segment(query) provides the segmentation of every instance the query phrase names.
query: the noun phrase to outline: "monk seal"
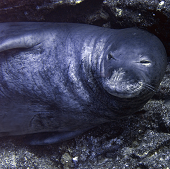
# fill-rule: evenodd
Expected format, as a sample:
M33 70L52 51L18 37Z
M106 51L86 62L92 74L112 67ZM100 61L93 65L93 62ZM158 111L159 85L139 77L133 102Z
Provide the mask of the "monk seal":
M124 116L128 116L138 110L151 98L158 87L163 77L166 67L166 52L162 43L157 37L145 31L136 28L116 29L112 29L104 28L82 24L60 23L33 23L1 23L0 26L0 136L21 135L34 134L29 144L48 144L57 142L71 138L83 132L88 129L98 125Z

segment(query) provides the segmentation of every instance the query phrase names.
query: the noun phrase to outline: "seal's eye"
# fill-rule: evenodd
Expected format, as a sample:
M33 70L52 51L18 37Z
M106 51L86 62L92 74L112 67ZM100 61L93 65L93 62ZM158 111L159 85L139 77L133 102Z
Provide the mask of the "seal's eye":
M140 63L145 66L150 66L151 64L152 63L148 60L141 60Z
M109 60L113 59L116 60L112 54L110 52L107 57L108 61Z

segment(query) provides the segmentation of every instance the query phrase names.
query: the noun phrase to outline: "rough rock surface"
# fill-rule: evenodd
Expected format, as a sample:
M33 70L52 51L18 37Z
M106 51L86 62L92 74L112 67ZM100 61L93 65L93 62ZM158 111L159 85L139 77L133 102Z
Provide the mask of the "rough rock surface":
M43 146L22 146L22 140L11 138L0 138L0 168L59 168L68 169L72 168L83 169L104 169L108 168L123 169L127 168L150 169L157 169L168 168L170 165L170 61L165 75L158 90L150 101L145 105L143 109L134 115L114 122L101 125L71 140L58 144ZM17 21L72 22L84 23L113 28L123 28L136 26L147 30L153 33L159 37L165 45L169 57L170 55L170 33L169 29L170 19L170 0L95 0L19 0L4 0L0 2L0 22Z

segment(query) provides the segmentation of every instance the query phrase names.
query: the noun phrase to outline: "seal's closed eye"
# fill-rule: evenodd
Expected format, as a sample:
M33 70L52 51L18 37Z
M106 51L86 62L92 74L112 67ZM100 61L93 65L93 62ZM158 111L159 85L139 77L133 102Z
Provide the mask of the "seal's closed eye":
M109 53L107 57L108 60L114 59L115 60L117 59L112 55L114 54L110 53Z
M148 60L141 60L140 63L145 66L151 66L151 64L152 62Z
M144 60L140 61L140 63L151 63L151 61L147 60Z

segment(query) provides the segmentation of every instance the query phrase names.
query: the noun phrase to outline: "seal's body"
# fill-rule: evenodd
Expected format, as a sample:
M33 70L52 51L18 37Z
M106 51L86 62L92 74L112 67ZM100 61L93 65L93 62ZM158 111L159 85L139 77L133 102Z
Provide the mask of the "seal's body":
M166 66L166 53L162 44L158 38L149 33L139 29L131 28L116 30L81 24L51 23L1 23L0 26L0 136L31 134L33 133L56 132L56 134L48 138L40 140L33 140L30 144L41 144L57 142L69 138L97 125L124 116L131 114L141 108L153 95L160 83L164 74Z

